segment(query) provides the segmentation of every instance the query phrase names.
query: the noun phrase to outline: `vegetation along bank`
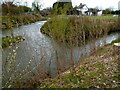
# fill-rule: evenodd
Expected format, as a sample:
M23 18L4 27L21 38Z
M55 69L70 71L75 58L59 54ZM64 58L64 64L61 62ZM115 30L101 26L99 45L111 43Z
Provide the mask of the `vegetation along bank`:
M45 34L58 41L62 42L69 43L69 45L75 46L78 45L79 47L79 44L83 44L86 40L88 40L92 38L97 38L103 35L105 35L109 33L109 32L118 31L119 27L118 29L118 18L116 17L106 16L102 16L98 18L97 16L82 16L78 17L74 16L57 16L51 19L46 23L45 23L41 29L41 32Z
M23 15L3 15L2 18L2 29L12 29L13 27L17 27L23 25L33 23L39 21L46 20L47 18L40 16L42 15L36 14L25 14Z

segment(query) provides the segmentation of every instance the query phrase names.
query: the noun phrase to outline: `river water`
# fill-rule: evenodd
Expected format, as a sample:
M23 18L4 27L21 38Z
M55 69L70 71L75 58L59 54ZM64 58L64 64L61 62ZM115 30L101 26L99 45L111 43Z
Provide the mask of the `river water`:
M69 67L73 60L74 60L73 62L75 63L79 62L82 58L90 54L94 49L96 47L104 46L106 44L111 43L111 41L116 39L120 36L120 32L116 32L109 35L104 36L104 37L92 40L88 42L84 45L80 47L75 47L71 49L62 44L58 43L47 36L42 34L40 31L40 29L42 26L46 21L41 21L27 25L20 26L19 28L15 28L13 31L14 36L23 36L23 37L25 40L18 44L13 47L3 48L3 52L2 50L3 56L2 55L3 62L6 62L6 60L9 60L14 57L15 58L15 62L14 64L18 65L17 67L17 71L22 70L24 70L30 62L29 71L38 72L39 70L39 73L45 70L49 70L52 77L56 76L58 72L58 69L62 71L63 70L69 68ZM7 30L3 30L2 33L2 37L9 36L10 34L11 33ZM7 71L7 76L9 76L9 77L13 75L14 77L14 74L15 70L12 71L8 73ZM26 72L25 75L29 76L29 72ZM16 53L15 56L13 56L14 52ZM39 66L36 65L40 64L39 65ZM72 57L72 60L71 59ZM4 70L3 71L4 73Z

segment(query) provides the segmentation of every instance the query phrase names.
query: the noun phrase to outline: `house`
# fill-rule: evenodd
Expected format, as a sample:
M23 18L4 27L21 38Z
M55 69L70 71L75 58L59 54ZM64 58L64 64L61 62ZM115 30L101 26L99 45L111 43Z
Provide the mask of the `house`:
M84 4L80 3L80 4L77 8L78 11L80 11L82 15L87 15L87 13L90 14L87 12L85 12L89 10L89 9L86 4Z
M80 3L80 4L77 8L77 10L81 11L82 16L83 15L96 16L101 16L102 14L102 10L92 9L93 8L88 8L86 4L84 4Z
M85 15L94 16L102 16L102 10L98 10L94 9L90 10L90 9L87 11L85 11Z
M98 16L102 16L103 11L102 10L98 12L97 15Z

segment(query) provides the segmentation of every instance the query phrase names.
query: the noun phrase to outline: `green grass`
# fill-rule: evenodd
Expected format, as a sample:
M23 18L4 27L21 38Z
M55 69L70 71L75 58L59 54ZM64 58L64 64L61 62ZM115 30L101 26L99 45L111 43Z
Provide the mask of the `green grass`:
M4 48L17 43L21 42L22 38L22 36L15 36L17 37L11 36L6 36L8 37L3 37L2 40L2 47Z

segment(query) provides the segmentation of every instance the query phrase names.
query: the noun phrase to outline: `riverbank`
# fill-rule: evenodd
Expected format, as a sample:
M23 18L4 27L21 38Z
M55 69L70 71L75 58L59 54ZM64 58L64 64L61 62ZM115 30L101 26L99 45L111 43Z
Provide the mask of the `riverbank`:
M64 73L53 79L47 79L40 82L35 85L35 87L42 88L119 88L119 84L118 86L120 75L119 77L118 64L119 55L118 53L114 53L115 51L113 45L114 42L119 42L120 38L119 40L115 41L110 44L103 47L99 49L89 56L81 60L81 62L76 66L78 67L72 68Z
M99 38L101 36L106 35L110 32L117 31L118 29L118 18L110 16L100 16L102 17L94 16L78 16L80 17L72 16L57 16L51 19L43 25L42 29L41 27L41 31L44 35L45 34L54 39L57 41L62 42L64 42L70 46L70 45L73 46L80 46L78 45L83 44L88 40L94 38Z
M32 23L39 21L47 20L47 18L45 17L40 16L42 15L36 14L25 14L23 15L10 15L12 16L8 15L2 16L2 29L11 29L15 27L17 27L23 25L29 24Z

